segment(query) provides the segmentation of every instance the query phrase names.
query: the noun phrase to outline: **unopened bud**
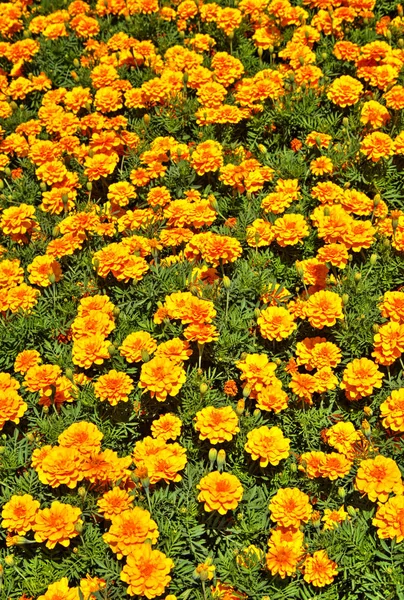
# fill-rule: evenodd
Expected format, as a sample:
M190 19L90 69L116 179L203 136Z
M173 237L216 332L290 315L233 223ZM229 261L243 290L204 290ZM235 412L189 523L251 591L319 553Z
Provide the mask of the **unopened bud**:
M367 406L365 406L363 410L364 410L365 415L369 417L373 415L373 411L371 407Z
M52 273L48 275L48 278L51 284L54 284L56 282L56 278L54 273Z
M381 196L378 194L376 194L373 199L373 203L375 208L379 205L381 200Z
M346 127L347 128L349 124L349 119L346 117L344 117L342 122L343 122L344 127Z
M200 392L201 396L203 396L207 393L208 389L208 385L206 383L202 383L200 386Z
M146 126L148 126L150 123L150 115L146 113L143 117L143 120Z
M80 65L79 60L76 58L74 58L73 63L74 67L78 68Z
M360 272L356 272L354 276L354 280L357 282L359 282L361 279L361 274Z
M263 48L261 47L259 47L257 51L259 58L261 59L263 55Z
M346 495L346 491L344 487L340 486L342 487L338 487L338 496L342 499L344 499Z
M32 432L28 432L26 436L27 440L32 443L33 441L34 443L35 438L34 434Z
M93 188L92 182L87 182L86 187L89 192L91 192Z
M226 453L224 449L220 449L218 452L217 457L217 464L219 471L221 471L225 465L226 461Z
M115 306L113 310L113 315L114 317L118 317L120 313L120 308Z
M261 314L261 311L257 306L254 310L254 316L257 320L259 318Z
M345 293L342 296L342 302L345 307L348 303L349 301L349 295Z
M80 486L77 491L79 497L84 498L86 495L86 491L85 487L81 486Z
M150 356L146 349L142 349L141 352L141 357L144 363L149 362L150 358Z
M84 528L84 521L81 519L79 519L75 524L74 528L77 533L81 534Z
M366 437L370 437L371 433L371 428L369 422L366 420L364 420L361 425L362 430L364 434Z
M246 386L243 389L243 396L244 398L248 398L250 396L251 392L252 391L250 387Z
M14 556L12 555L7 555L6 557L5 555L4 562L9 566L13 566L15 563Z
M238 416L240 416L243 414L245 407L245 401L244 399L240 399L237 403L236 409L235 411Z
M373 267L375 265L378 259L378 255L376 254L372 254L370 258L370 263Z
M226 289L229 289L231 285L231 281L229 277L225 276L224 275L222 282L223 280L223 284Z
M209 455L208 455L210 463L210 468L212 468L215 461L216 461L217 457L217 451L215 448L211 448L209 451Z
M374 324L372 327L374 333L377 334L379 332L379 328L380 328L379 324Z
M108 348L108 352L110 356L112 356L116 353L116 349L115 345L111 343Z
M259 417L261 414L261 413L260 409L256 408L253 412L253 416L255 417Z
M351 505L350 504L347 508L347 510L348 514L352 517L356 517L357 512L355 508Z
M47 189L46 183L45 182L41 182L40 185L40 187L41 191L45 192Z

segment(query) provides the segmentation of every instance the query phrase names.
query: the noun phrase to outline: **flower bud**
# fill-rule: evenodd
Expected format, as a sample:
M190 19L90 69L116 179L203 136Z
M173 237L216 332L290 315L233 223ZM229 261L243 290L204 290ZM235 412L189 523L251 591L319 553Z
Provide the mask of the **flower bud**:
M257 51L259 58L261 59L263 55L263 48L261 47L259 47Z
M374 253L373 253L370 258L370 263L373 267L376 263L378 258L378 255Z
M15 563L14 556L12 555L7 555L6 557L5 555L4 562L5 562L7 566L13 566Z
M399 38L397 43L398 43L399 48L402 49L404 48L404 40L403 38Z
M229 289L231 285L231 281L229 277L225 276L224 275L222 282L223 280L223 284L226 289Z
M371 433L371 428L369 423L367 420L363 420L361 427L363 432L366 437L370 437Z
M148 126L150 123L150 115L146 113L143 117L143 120L146 126Z
M211 470L213 466L213 465L217 458L217 450L214 448L210 448L208 458L209 456L210 465Z
M149 362L150 358L150 356L146 349L141 349L141 357L144 363Z
M261 414L261 413L260 409L256 408L253 412L253 416L255 417L259 417Z
M41 191L45 192L47 189L46 183L45 182L41 182L40 185L40 187Z
M345 307L348 304L349 300L349 295L346 293L345 292L342 296L342 302Z
M94 258L93 260L93 264L96 270L98 270L98 269L100 265L99 259L98 258Z
M77 491L79 497L84 498L86 495L86 491L85 487L81 486L80 486Z
M80 66L79 60L76 58L74 58L73 63L74 67L77 68Z
M78 519L78 520L75 524L74 528L77 533L81 534L83 530L84 526L84 522L82 519Z
M338 486L338 496L342 499L344 499L346 495L346 491L344 487L340 486L339 488Z
M111 343L108 348L108 352L110 356L112 356L116 353L116 349L115 345Z
M297 471L297 464L294 462L290 464L290 470L292 473L296 473Z
M354 278L355 282L359 282L361 279L361 274L360 272L356 272Z
M200 388L200 392L201 396L203 396L207 393L208 389L208 385L205 383L201 383Z
M351 505L350 504L347 508L347 510L348 514L352 517L356 517L357 512L355 508Z
M93 188L92 182L87 182L86 186L87 190L91 192Z
M364 406L364 411L365 415L369 417L373 415L373 411L371 407L367 406Z
M33 433L32 432L28 432L26 435L27 440L31 443L35 441L35 437Z
M267 152L267 148L262 144L258 144L258 148L259 150L262 154L266 154Z
M238 400L235 412L239 417L243 414L245 407L245 398Z
M226 453L224 449L220 449L218 452L217 457L217 464L219 471L221 471L225 465L226 461Z
M373 199L373 203L375 208L379 205L381 200L381 196L378 194L376 194Z
M248 398L250 396L251 392L251 388L250 388L247 386L246 385L243 389L243 396L244 398Z
M379 328L380 328L379 324L374 324L372 327L374 333L377 334L379 332Z
M261 313L261 311L257 306L254 310L254 316L257 320L258 319Z

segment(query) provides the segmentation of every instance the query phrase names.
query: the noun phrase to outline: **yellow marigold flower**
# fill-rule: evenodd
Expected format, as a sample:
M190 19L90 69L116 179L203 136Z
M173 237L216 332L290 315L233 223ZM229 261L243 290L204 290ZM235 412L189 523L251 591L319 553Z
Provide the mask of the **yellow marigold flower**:
M351 455L353 451L353 445L360 440L361 437L359 432L354 427L353 423L341 421L326 430L325 436L328 444L333 447L339 452L347 456Z
M129 394L133 391L134 387L131 378L126 373L117 371L113 369L107 373L100 376L94 384L94 392L96 397L103 401L108 401L111 406L116 406L120 402L127 402L129 399Z
M58 543L65 547L68 547L72 538L77 536L78 532L75 527L79 520L81 509L58 501L53 501L50 508L46 508L37 512L35 523L32 528L35 533L35 540L40 543L46 541L46 548L53 549Z
M83 337L88 337L92 335L99 335L105 338L115 329L115 325L113 321L107 313L98 311L88 311L87 315L80 317L76 317L71 327L73 339L75 341Z
M360 146L360 151L369 159L373 162L378 162L382 158L387 158L394 154L394 141L390 136L380 131L376 131L366 136L363 140Z
M173 440L180 436L182 423L181 419L175 415L170 413L162 415L157 419L152 422L151 431L153 438L160 439L164 441Z
M272 227L272 231L277 242L282 247L293 245L296 245L309 235L309 229L306 221L303 215L299 214L285 214L284 216L277 219Z
M126 510L113 517L109 531L103 535L104 541L108 544L119 560L131 554L138 548L143 545L146 540L150 539L153 545L155 544L159 535L157 524L152 520L149 512L139 507L135 507L132 509Z
M99 334L95 334L87 337L82 337L74 342L72 352L72 357L73 363L85 369L89 369L93 364L100 365L106 360L110 358L109 349L111 345L110 342L106 341L103 336Z
M291 527L296 528L300 527L301 523L309 521L313 509L309 501L309 497L297 488L281 488L270 501L269 508L271 515L271 520L275 521L279 525L283 527Z
M387 501L390 493L402 494L404 490L400 470L395 461L390 458L379 455L373 459L369 459L361 461L355 480L355 487L361 494L367 494L368 498L374 502L378 501L383 503Z
M171 481L176 482L180 481L182 478L179 472L184 469L187 462L186 450L179 443L168 444L160 438L154 440L148 437L135 445L134 459L137 466L143 468L147 469L151 485L163 480L167 483Z
M359 359L355 359L347 365L343 373L343 379L340 385L341 388L345 390L345 396L350 400L354 401L371 395L374 388L382 388L382 383L383 375L379 370L376 364L372 361L366 358Z
M106 581L97 577L92 577L87 574L86 578L80 580L80 585L79 587L84 597L84 600L94 600L95 598L94 592L99 592L106 588Z
M172 396L176 396L186 380L186 375L184 369L179 365L165 358L155 357L148 362L142 365L138 387L148 390L152 398L156 398L157 401L161 402L165 401L168 395Z
M313 556L309 556L305 559L304 566L304 580L316 587L323 587L330 584L334 581L334 577L338 574L337 563L329 559L325 550L322 550L314 552Z
M197 146L192 154L191 165L196 171L198 175L203 175L208 172L213 172L218 170L223 164L222 146L219 142L212 140L208 140L201 143Z
M371 523L378 528L377 533L378 537L382 539L395 539L397 543L399 543L404 540L404 495L398 495L391 498L384 504L379 504L376 514Z
M261 311L261 313L257 320L260 330L261 335L266 339L280 341L290 336L297 327L293 317L285 307L271 306Z
M39 480L44 484L55 488L64 485L72 489L76 487L78 482L82 480L84 476L82 469L84 457L74 448L68 448L60 446L52 448L43 459L39 469L37 469Z
M330 158L325 156L320 156L310 162L310 172L317 176L321 176L325 174L331 174L333 171L333 164Z
M266 555L266 566L273 576L278 575L283 579L287 576L291 576L296 572L298 563L300 562L303 552L301 546L285 541L276 543L270 542L268 548L268 552Z
M20 535L24 535L27 531L31 530L32 526L35 521L36 515L41 504L29 494L26 494L21 496L13 495L9 501L3 505L3 507L1 515L3 519L1 526Z
M350 471L352 466L352 462L348 458L342 454L332 452L324 455L324 459L322 463L319 468L322 477L330 479L332 482L338 478L342 478L346 476Z
M103 435L95 424L84 421L71 424L58 438L58 442L61 447L75 449L81 454L87 455L100 450L101 446L101 440L103 439Z
M360 96L363 90L363 85L358 80L348 76L341 76L341 77L334 79L327 92L327 97L335 104L341 107L350 106L358 102Z
M234 435L241 430L238 426L239 420L237 414L231 406L217 408L209 406L196 413L195 422L195 429L200 432L199 438L202 440L209 439L210 443L214 445L226 441L231 441Z
M140 331L129 334L122 343L122 344L119 348L120 354L125 357L128 362L140 362L143 360L142 355L142 351L147 353L148 355L152 355L157 348L157 343L149 333L144 331Z
M203 477L197 487L200 491L198 495L198 501L204 502L204 508L207 513L216 510L222 515L226 514L229 510L233 510L237 507L243 496L243 489L241 484L237 477L229 473L224 472L214 471Z
M330 530L335 529L338 525L346 520L350 520L349 514L345 511L344 506L341 506L338 510L324 509L324 515L321 520L324 521L324 525L323 530Z
M43 256L36 256L28 266L27 269L30 274L29 276L29 280L32 284L44 287L50 286L51 284L59 281L62 275L62 271L59 263L52 257L48 255Z
M14 369L16 373L24 374L32 367L37 366L41 361L40 353L36 350L24 350L17 355L14 365Z
M287 458L289 456L290 440L284 437L282 430L275 426L270 428L266 426L262 426L247 433L247 442L245 445L245 449L251 456L253 460L260 459L260 467L265 467L269 464L275 466L279 464L280 460Z
M0 431L8 420L17 424L28 409L28 405L23 400L21 396L13 389L4 390L0 389Z
M257 400L256 407L261 410L270 411L271 409L274 413L278 413L281 411L286 409L288 405L288 394L281 388L281 383L276 380L273 385L265 386L257 393L256 400Z
M128 594L132 596L139 595L151 599L161 595L172 579L169 574L174 567L174 562L163 553L157 550L153 550L149 544L142 544L141 546L133 550L127 559L127 563L123 568L120 576L122 581L128 584Z
M383 417L382 423L385 428L389 428L393 431L404 432L404 388L400 388L400 389L392 391L390 396L380 405L381 417Z
M257 395L265 387L274 384L276 379L275 375L275 371L278 366L274 363L269 361L266 354L247 354L244 358L236 363L236 367L242 371L241 380L245 382L244 387L248 387L250 391L249 396L253 398L257 397Z
M61 599L66 600L79 600L79 596L78 591L76 587L72 588L69 587L69 583L67 577L63 577L62 579L56 582L49 585L47 590L45 594L38 597L38 600L57 600Z
M312 294L306 304L306 315L311 326L318 329L322 329L326 326L329 327L335 325L337 319L343 319L342 304L342 300L336 293L322 290Z
M181 340L180 338L173 338L165 342L160 343L156 350L155 356L163 357L177 363L181 363L189 359L192 354L192 350L189 345L189 342L185 340Z
M129 495L127 491L118 487L114 487L113 489L107 492L98 500L97 505L99 508L99 512L107 519L111 520L118 515L127 510L132 508L134 497Z

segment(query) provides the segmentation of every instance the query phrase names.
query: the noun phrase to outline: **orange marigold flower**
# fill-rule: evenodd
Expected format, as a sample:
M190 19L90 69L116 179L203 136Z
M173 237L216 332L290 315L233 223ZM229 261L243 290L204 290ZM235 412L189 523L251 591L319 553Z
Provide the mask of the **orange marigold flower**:
M306 314L311 326L318 329L322 329L326 326L330 327L335 324L337 319L343 319L342 304L342 300L336 293L322 290L312 294L306 304Z
M26 269L30 272L29 280L32 284L44 287L50 286L51 284L59 281L62 275L62 271L59 263L51 256L47 255L43 256L36 256Z
M161 402L165 401L168 395L172 396L176 396L186 380L186 375L184 369L179 365L166 358L155 357L148 362L142 365L139 382L138 384L140 388L148 390L152 398L156 398L157 401Z
M173 362L177 363L181 363L189 359L192 354L192 351L189 345L188 341L181 340L180 338L172 338L172 339L162 343L158 346L156 351L155 356L167 358Z
M398 495L391 498L384 504L378 506L375 516L372 521L373 525L378 528L377 533L378 537L382 539L395 539L398 544L404 539L404 495Z
M169 584L171 580L170 573L174 566L174 562L163 553L157 550L153 550L149 544L144 544L137 548L128 556L127 561L121 572L121 580L128 584L128 594L132 596L139 595L151 599L161 595Z
M41 361L40 353L36 350L24 350L17 355L14 365L14 369L16 373L24 374L32 367L37 366Z
M335 448L338 452L350 457L353 452L353 447L355 443L359 441L361 437L359 432L355 428L354 423L341 421L326 430L325 437L329 445Z
M151 540L152 544L156 544L159 534L156 522L152 520L149 511L136 506L132 509L126 510L113 517L109 531L103 534L104 541L108 544L119 560L131 554L138 548L142 546L147 539Z
M232 397L236 396L238 392L237 383L233 380L229 380L225 382L223 390L226 395Z
M118 487L114 487L113 489L103 494L103 496L98 500L97 505L99 508L99 512L107 519L111 520L118 515L127 510L131 509L134 499L127 491Z
M352 462L345 456L335 452L324 455L324 459L321 464L319 468L322 477L327 478L334 482L336 479L345 477L350 471L352 466Z
M261 335L266 339L280 341L290 336L297 327L293 317L285 307L271 306L261 311L261 313L257 320Z
M289 385L289 387L297 396L310 404L312 403L312 396L317 390L317 382L314 376L306 373L302 373L298 372L293 373Z
M322 156L315 159L310 162L310 172L317 176L321 176L325 174L331 174L333 171L333 164L330 158Z
M71 489L75 488L78 482L82 480L84 476L82 469L83 457L78 450L74 448L64 447L53 447L46 455L37 471L39 480L44 484L55 488L61 485L65 485Z
M260 459L260 467L265 467L269 464L275 466L279 464L280 460L287 458L289 456L290 440L284 437L282 430L275 426L270 428L266 426L259 427L261 428L254 429L247 434L247 442L245 445L245 449L251 456L253 460Z
M1 525L2 527L7 529L20 535L23 535L29 531L35 521L38 510L41 504L29 494L19 496L14 494L9 501L4 504L1 515L3 519Z
M263 387L257 394L256 397L257 402L256 407L261 410L269 411L273 410L274 414L286 409L288 405L288 395L282 388L280 382L274 380L274 384Z
M383 105L378 102L374 100L369 101L364 103L362 107L360 121L364 124L370 124L374 128L379 128L383 127L390 118L389 112Z
M398 357L399 359L404 351L404 324L401 324L396 321L391 321L382 325L374 337L374 350L371 356L375 358L376 363L386 366L393 364Z
M325 459L325 453L321 451L310 451L302 454L299 459L299 471L303 471L310 479L321 477L321 468L324 463Z
M276 364L269 361L266 354L247 354L244 358L236 363L236 367L242 371L241 380L246 382L243 387L250 389L250 396L253 398L257 397L257 394L265 387L273 384L276 378L275 376Z
M337 268L344 269L346 266L349 258L348 251L345 245L336 243L331 243L319 249L317 254L317 258L320 262L325 263L329 263Z
M362 494L367 494L368 498L373 502L379 501L383 503L388 500L390 493L403 494L404 489L400 470L395 461L390 458L379 455L373 459L369 459L361 461L355 480L355 488Z
M218 170L223 164L222 146L219 142L212 140L208 140L198 145L192 154L191 165L196 171L198 175L203 175L208 172L213 172Z
M207 513L216 510L222 515L226 514L229 510L233 510L237 507L243 496L243 489L241 483L235 475L224 472L214 471L203 477L197 487L200 491L198 495L198 501L204 502L204 508Z
M211 444L216 444L231 440L240 430L238 425L239 421L237 414L231 406L227 406L219 408L209 406L196 413L195 422L195 428L200 434L199 436L201 440L209 439Z
M386 102L386 106L395 110L400 110L404 109L404 87L400 85L395 85L387 92L383 96Z
M360 96L363 90L363 85L356 79L345 75L338 78L334 79L329 88L326 96L335 104L341 107L350 106L358 102Z
M157 343L153 337L147 332L143 331L140 331L129 334L124 340L119 348L120 354L126 358L127 362L140 362L143 360L142 356L142 352L149 356L154 353L157 348Z
M85 421L81 421L72 424L58 436L58 442L61 447L73 449L77 450L80 454L85 455L100 451L103 435L102 433L95 424Z
M382 388L382 383L383 375L378 369L377 365L372 361L366 358L359 359L355 359L347 365L343 373L343 379L340 385L341 388L345 390L345 396L350 400L354 401L371 395L374 388Z
M300 214L286 214L282 217L277 219L272 227L272 231L277 242L282 247L292 245L296 245L309 235L309 230L304 216Z
M81 514L81 509L58 501L53 501L50 507L42 510L38 511L35 522L32 528L35 533L35 540L40 543L46 541L46 547L50 549L54 549L57 543L65 547L69 546L70 540L79 534L75 526L79 523L79 518Z
M9 288L13 287L22 283L24 279L24 272L20 264L20 259L14 259L10 260L6 259L0 262L0 288Z
M152 422L151 429L151 433L153 438L160 439L164 441L173 440L180 436L182 423L181 419L175 415L170 413L162 415L157 419Z
M97 153L92 157L88 156L85 160L85 166L84 173L87 177L89 181L96 181L102 177L106 177L111 174L114 170L118 162L119 158L117 153L113 152L109 154Z
M68 577L64 577L56 582L49 585L45 594L38 597L38 600L60 600L61 598L64 600L78 600L78 592L76 587L70 589L69 586ZM24 595L20 600L27 600Z
M111 345L110 342L106 341L103 336L99 334L87 336L79 339L74 342L72 352L72 357L73 363L85 369L89 369L93 364L100 365L106 360L110 358L109 349Z
M102 401L108 401L111 406L116 406L120 402L127 402L129 399L129 395L133 390L134 388L132 380L126 373L117 371L113 369L107 373L100 376L94 384L94 392L97 398L98 398Z
M298 528L304 522L308 521L313 510L308 496L297 488L281 488L270 501L269 508L271 515L271 520L277 522L277 524L283 527L287 527Z
M186 340L197 342L202 345L214 341L219 338L219 333L214 325L211 324L195 323L188 326L184 331L184 336L188 339Z
M306 557L303 567L304 571L304 580L316 587L323 587L330 584L334 581L334 577L338 574L337 563L329 559L326 551L324 550L317 551L311 556Z
M298 563L299 563L303 554L302 546L287 542L279 542L275 543L271 542L268 547L268 552L266 555L266 565L272 576L279 575L283 580L286 576L290 576L296 573Z
M350 520L349 514L344 510L344 506L342 506L337 510L324 509L324 515L321 520L324 521L324 525L323 529L324 531L331 530L335 529L339 524L347 520Z
M393 431L404 432L404 387L397 390L393 390L390 395L386 399L380 406L381 417L383 418L382 423L385 428L389 428Z
M368 157L373 162L378 162L382 158L387 158L394 154L394 143L390 136L384 133L376 131L370 134L365 137L360 146L360 151Z

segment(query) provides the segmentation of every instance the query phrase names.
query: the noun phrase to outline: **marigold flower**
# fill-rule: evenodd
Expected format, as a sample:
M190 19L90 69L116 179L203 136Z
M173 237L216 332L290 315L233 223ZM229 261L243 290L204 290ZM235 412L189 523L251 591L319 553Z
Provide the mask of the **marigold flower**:
M128 594L132 596L139 595L151 599L161 595L172 579L169 575L174 566L174 562L163 553L157 550L153 550L149 544L143 544L139 547L134 549L128 557L127 562L120 573L121 580L128 584Z
M368 157L373 162L378 162L382 158L387 158L394 154L394 143L390 136L381 132L373 132L365 137L360 146L360 151Z
M296 528L300 527L301 523L308 521L313 510L308 496L297 488L281 488L273 497L269 505L269 509L271 513L271 520L277 522L277 524L283 527L289 527Z
M354 401L371 395L374 388L382 388L382 383L383 375L378 369L377 365L372 361L366 358L359 359L355 359L347 365L343 373L343 379L340 385L341 388L345 390L345 396L350 400Z
M292 245L296 245L309 235L309 230L304 216L300 214L286 214L282 217L277 219L272 227L272 231L277 242L282 247Z
M72 588L69 587L68 577L64 577L56 582L49 585L45 594L38 597L38 600L58 600L62 598L65 600L78 600L78 592L76 587Z
M65 485L71 489L75 488L78 482L82 480L84 476L82 469L82 465L84 459L80 452L73 447L61 447L53 447L46 455L37 469L38 477L41 482L54 488Z
M256 407L261 410L270 411L271 409L274 413L278 413L281 411L286 409L288 405L288 395L282 388L280 382L275 381L272 385L265 386L256 394Z
M24 402L22 398L15 389L0 389L0 431L8 420L17 424L20 422L20 418L24 415L28 408L28 404Z
M346 476L350 471L352 466L352 462L345 456L335 452L324 455L324 459L320 465L319 469L321 476L330 479L332 482L338 478L342 478Z
M44 287L50 286L53 283L57 282L61 279L62 273L60 265L54 258L48 255L43 256L37 256L33 259L32 263L28 265L27 269L30 273L29 280L32 284Z
M354 423L341 421L342 422L337 423L326 430L325 436L327 443L341 453L348 457L352 456L354 444L359 441L361 437L359 432L355 428Z
M364 124L370 124L374 128L379 128L383 127L390 118L389 112L383 105L376 101L372 100L365 102L362 107L360 120Z
M270 428L266 426L262 426L247 433L247 442L245 445L245 449L251 456L253 460L260 459L260 467L265 467L269 464L275 466L279 464L280 460L287 458L289 456L290 440L284 437L282 430L276 426Z
M68 547L71 539L79 535L75 527L79 520L81 513L81 509L58 501L53 501L50 507L38 511L35 522L32 528L35 533L35 540L40 543L46 541L46 548L53 549L58 543L65 547Z
M186 375L184 369L179 365L165 358L155 357L148 362L142 365L139 382L139 387L143 389L147 389L153 398L155 397L157 401L161 402L165 401L168 395L172 396L176 396L186 380Z
M110 342L106 341L103 336L99 334L87 336L79 339L74 342L72 352L72 357L73 363L85 369L89 369L93 364L100 365L106 360L110 358L109 349L111 345Z
M244 387L247 387L251 390L249 395L253 398L257 397L257 394L265 387L273 384L276 378L275 376L276 364L269 361L266 354L247 354L243 359L236 363L236 367L242 371L241 380L245 382Z
M306 304L306 314L311 326L318 329L322 329L326 326L330 327L335 324L337 319L343 319L342 304L342 300L336 293L322 290L312 294Z
M99 511L104 517L106 519L112 520L115 516L119 515L123 512L132 508L134 498L125 490L115 486L113 489L103 494L103 496L98 500L97 505L99 507Z
M363 85L357 80L349 76L344 76L334 79L329 88L326 96L335 104L341 107L350 106L358 102L360 96L363 90Z
M318 384L315 377L309 374L296 371L292 375L289 387L297 396L310 404L312 403L312 396L317 390Z
M266 339L280 341L290 336L297 327L296 323L294 321L293 317L285 307L271 306L261 311L261 313L257 320L261 335Z
M170 413L162 415L157 419L152 422L151 429L151 433L154 438L164 440L162 441L174 440L180 436L182 423L181 419L175 415Z
M321 520L324 521L324 525L323 529L324 531L331 530L335 529L339 524L347 520L351 520L349 514L344 510L344 506L341 506L338 510L324 509L324 515Z
M202 440L209 439L211 444L216 444L231 440L240 430L238 426L238 417L234 410L231 406L227 406L219 408L209 406L196 413L195 421L195 429L200 432L199 438Z
M401 324L396 321L390 321L381 326L374 337L374 350L372 353L372 357L374 357L376 362L385 366L388 366L394 363L396 359L400 357L404 351L404 324Z
M222 515L226 514L229 510L233 510L237 507L243 496L243 489L241 484L237 477L229 473L224 472L214 471L203 477L197 487L200 491L198 495L198 501L204 502L204 508L207 513L216 510Z
M120 354L125 357L128 362L140 362L143 360L142 355L142 351L147 353L149 355L153 354L157 348L157 343L149 333L144 331L140 331L129 334L124 340L119 348Z
M198 175L203 175L208 172L213 172L218 170L223 164L222 146L219 142L212 140L208 140L198 145L192 154L191 166L195 169Z
M14 371L17 373L25 374L30 368L36 366L41 362L41 358L39 352L36 350L24 350L17 355L14 365Z
M362 494L367 494L369 500L374 502L378 501L383 503L388 500L390 493L402 494L404 490L400 470L394 460L390 458L379 455L373 459L369 459L361 461L355 480L355 488Z
M167 358L173 362L177 363L181 363L189 359L192 354L192 350L189 346L188 341L179 339L181 338L172 338L172 339L162 343L158 346L156 351L155 356Z
M102 433L95 424L85 421L81 421L72 424L58 436L58 442L61 447L76 450L83 455L87 455L100 450L101 446L101 441L103 437Z
M333 171L333 164L330 158L322 156L316 159L315 159L310 162L310 172L317 176L321 176L325 174L331 174Z
M103 535L104 541L108 544L119 560L126 556L130 555L138 548L142 546L147 539L151 540L152 545L156 543L159 536L157 525L155 521L151 519L150 513L146 510L136 506L136 507L124 511L112 518L112 522L109 531Z
M379 504L375 516L372 521L373 525L378 528L377 533L378 537L382 539L395 539L398 544L404 539L404 497L402 494L389 498L385 504Z
M134 388L131 378L126 373L117 371L113 369L107 373L100 376L94 384L94 392L97 398L98 398L102 401L107 401L112 406L116 406L120 402L127 402L129 399L129 395Z
M271 542L268 547L268 552L266 555L266 565L272 576L279 575L283 580L286 576L290 576L296 572L298 563L300 562L303 552L301 546L288 542L283 542L273 543Z
M3 519L1 523L2 527L7 529L20 535L23 535L32 529L32 526L35 521L38 510L41 504L29 494L19 496L14 494L9 501L4 504L1 515Z
M323 587L330 584L334 581L334 577L338 574L337 563L329 559L325 550L322 550L314 552L313 556L306 557L303 567L304 569L304 580L316 587Z
M381 417L383 417L382 423L385 428L389 428L393 431L404 432L404 387L397 390L392 390L391 395L387 397L385 401L380 406Z

